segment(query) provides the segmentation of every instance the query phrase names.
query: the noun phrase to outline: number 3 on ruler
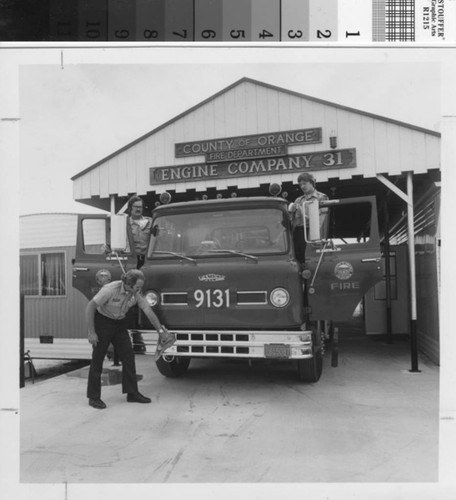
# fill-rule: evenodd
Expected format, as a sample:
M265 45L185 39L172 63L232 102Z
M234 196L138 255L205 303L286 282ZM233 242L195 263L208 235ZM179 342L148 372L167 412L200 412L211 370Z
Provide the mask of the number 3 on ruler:
M301 30L297 30L296 32L292 30L289 30L288 33L288 37L291 38L301 38L303 34Z

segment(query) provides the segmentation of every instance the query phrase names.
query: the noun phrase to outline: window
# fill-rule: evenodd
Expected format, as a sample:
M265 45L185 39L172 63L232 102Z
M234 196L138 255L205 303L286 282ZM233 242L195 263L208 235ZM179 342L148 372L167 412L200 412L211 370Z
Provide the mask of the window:
M110 251L110 246L107 234L107 221L104 217L103 219L87 218L88 219L83 219L82 224L83 250L85 254L96 255L102 255ZM130 244L127 237L125 253L131 253Z
M390 284L391 300L398 300L397 282L396 259L396 252L390 250ZM376 284L374 288L374 300L386 300L386 275L385 256L386 255L382 254L382 264L383 274L382 281Z
M64 253L49 253L41 255L41 295L46 296L60 296L65 295L66 291L65 284L65 258Z
M104 254L107 246L106 233L106 223L104 219L84 219L82 224L83 232L84 252L87 254Z
M359 243L365 243L369 241L371 236L371 203L357 203L353 204L331 206L329 211L328 226L328 236L335 244L340 245Z
M40 286L39 285L39 280L38 255L20 255L20 292L26 295L39 295Z
M66 296L65 256L64 252L57 252L53 253L47 253L31 255L20 255L20 290L24 295L31 296Z
M215 210L211 212L199 212L163 215L154 220L154 228L149 250L149 258L169 258L173 252L191 257L208 256L218 256L225 251L227 258L241 252L258 255L265 254L279 254L287 251L287 235L286 230L287 220L281 210L266 208L251 208L249 209L229 209Z

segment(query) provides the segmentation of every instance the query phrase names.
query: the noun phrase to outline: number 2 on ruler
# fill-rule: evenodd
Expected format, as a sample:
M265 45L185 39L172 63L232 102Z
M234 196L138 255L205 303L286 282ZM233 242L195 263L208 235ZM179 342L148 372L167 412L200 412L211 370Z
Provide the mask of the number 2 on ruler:
M332 34L330 30L326 29L324 32L320 30L317 30L317 38L321 39L322 38L330 38Z

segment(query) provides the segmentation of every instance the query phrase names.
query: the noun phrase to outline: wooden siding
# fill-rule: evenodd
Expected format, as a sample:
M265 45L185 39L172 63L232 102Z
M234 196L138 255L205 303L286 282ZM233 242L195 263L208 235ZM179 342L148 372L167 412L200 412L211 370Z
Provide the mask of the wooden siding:
M150 191L175 190L179 192L198 187L202 189L212 187L223 189L233 184L244 187L270 181L295 181L296 173L284 173L268 176L234 179L212 179L199 182L173 183L151 186L149 182L149 171L151 167L200 163L205 161L204 156L174 158L174 143L306 128L323 127L323 143L290 147L290 154L295 153L328 150L330 131L335 130L338 141L338 148L357 148L357 168L315 172L317 182L325 182L329 176L347 180L356 174L374 178L377 173L397 175L407 171L424 174L427 170L440 168L440 137L421 129L327 103L249 81L244 81L234 86L150 135L113 155L93 169L74 178L74 199L87 199L93 196L107 197L111 194L125 195L134 192L143 195Z
M419 350L424 353L435 363L439 363L440 323L439 313L440 291L440 244L440 189L433 188L416 202L414 222L415 232L416 288L417 298L417 324L418 346ZM391 243L404 245L408 244L407 221L404 217L393 230L391 236Z
M425 197L416 209L415 226L415 248L417 291L417 329L419 349L423 352L433 361L438 364L440 359L440 335L439 300L440 296L439 281L439 256L440 248L439 244L440 236L439 232L440 222L440 191L429 197Z
M425 353L431 360L438 364L440 356L439 349L439 309L438 290L437 269L436 246L432 244L433 250L421 253L416 255L417 295L417 324L418 346L420 351Z

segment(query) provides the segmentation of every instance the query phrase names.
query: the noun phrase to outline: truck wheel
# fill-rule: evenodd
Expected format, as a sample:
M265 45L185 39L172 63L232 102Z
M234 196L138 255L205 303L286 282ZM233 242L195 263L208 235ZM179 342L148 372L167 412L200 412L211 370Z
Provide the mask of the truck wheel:
M323 363L322 354L319 348L312 359L307 359L297 360L297 365L298 377L300 381L311 383L315 383L319 380L322 373Z
M160 373L166 377L175 378L183 375L187 370L190 363L191 357L184 357L166 356L166 355L161 357L156 361L156 365Z

